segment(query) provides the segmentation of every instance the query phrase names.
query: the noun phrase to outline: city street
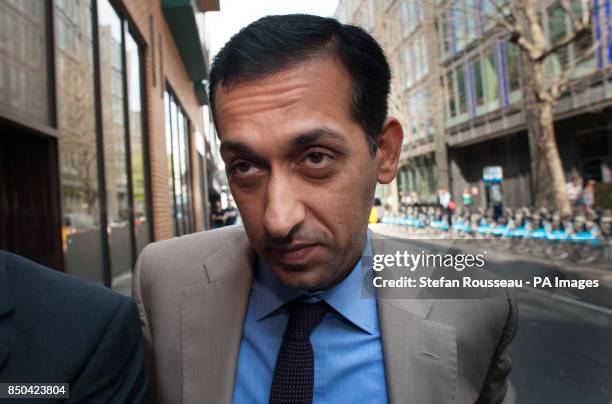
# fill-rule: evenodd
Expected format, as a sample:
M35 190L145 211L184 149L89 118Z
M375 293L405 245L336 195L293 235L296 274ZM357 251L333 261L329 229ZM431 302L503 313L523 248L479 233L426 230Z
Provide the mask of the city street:
M528 289L516 294L519 307L519 328L517 336L511 346L513 365L511 380L517 391L519 403L612 403L612 297L609 287L611 271L606 275L600 271L585 269L580 277L601 278L601 289L577 300L564 291L553 295L546 292ZM575 274L567 273L562 266L547 264L539 260L505 254L495 254L491 259L498 261L497 272L510 278L508 272L512 271L515 276L521 277L530 272L542 276L555 276L563 275L567 278L576 278ZM374 225L373 229L389 236L415 238L415 237L387 226Z
M155 0L0 0L0 320L18 320L0 328L0 381L25 376L42 383L35 371L72 364L89 371L92 387L75 368L51 379L80 384L91 402L110 401L94 392L98 378L111 391L130 391L120 384L135 382L146 397L143 377L111 377L114 367L129 376L149 367L151 393L167 402L294 402L298 396L326 404L386 401L443 404L501 390L484 375L496 376L495 349L515 327L503 327L516 300L519 325L510 349L513 365L510 377L520 403L612 404L612 0L509 1L481 0ZM55 289L53 281L67 274L136 300L150 361L112 348L136 346L138 318L105 315L103 292ZM4 251L48 268L52 273L15 271L20 281L4 275ZM66 340L72 341L64 361L50 360L27 348ZM75 320L55 333L42 322L23 339L23 324L37 324L41 307L48 316ZM407 309L386 303L385 299L406 299ZM427 312L417 298L437 301ZM81 361L81 349L98 353ZM5 293L10 284L19 285L19 293ZM24 298L17 303L6 303L6 296ZM363 237L365 219L373 232ZM71 312L91 307L79 317Z
M510 349L514 364L511 379L517 391L519 403L612 403L612 315L531 293L531 297L519 299L519 331Z

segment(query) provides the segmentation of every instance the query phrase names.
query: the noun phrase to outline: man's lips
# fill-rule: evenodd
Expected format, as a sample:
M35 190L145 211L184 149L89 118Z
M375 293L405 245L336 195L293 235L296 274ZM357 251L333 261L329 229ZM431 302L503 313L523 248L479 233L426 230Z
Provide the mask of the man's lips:
M288 265L297 265L305 263L311 254L319 244L304 244L298 244L283 246L270 247L267 249L270 255L276 260Z

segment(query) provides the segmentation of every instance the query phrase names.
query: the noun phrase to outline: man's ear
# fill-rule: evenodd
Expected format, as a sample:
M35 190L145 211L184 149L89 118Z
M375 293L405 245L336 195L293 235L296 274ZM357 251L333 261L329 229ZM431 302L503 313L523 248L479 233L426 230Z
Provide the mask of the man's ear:
M396 118L388 117L384 123L382 132L379 136L376 157L378 161L378 170L377 179L379 183L386 184L391 182L397 174L398 164L404 134L403 129L400 123Z

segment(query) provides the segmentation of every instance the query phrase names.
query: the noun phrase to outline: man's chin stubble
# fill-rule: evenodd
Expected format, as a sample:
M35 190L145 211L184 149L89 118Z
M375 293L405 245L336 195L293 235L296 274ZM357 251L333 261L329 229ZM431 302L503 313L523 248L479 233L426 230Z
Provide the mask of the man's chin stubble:
M286 267L281 270L282 274L276 274L280 281L287 286L292 288L301 289L313 292L328 289L331 285L335 284L339 274L335 274L336 276L330 278L326 277L310 276L304 273L304 268L292 267Z

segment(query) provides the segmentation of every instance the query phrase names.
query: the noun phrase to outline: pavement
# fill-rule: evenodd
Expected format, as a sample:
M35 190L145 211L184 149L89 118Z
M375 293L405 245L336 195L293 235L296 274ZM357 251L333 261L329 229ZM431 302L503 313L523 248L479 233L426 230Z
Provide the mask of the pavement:
M112 283L112 289L117 292L129 297L131 297L132 279L132 275L131 271L126 271L113 278Z

